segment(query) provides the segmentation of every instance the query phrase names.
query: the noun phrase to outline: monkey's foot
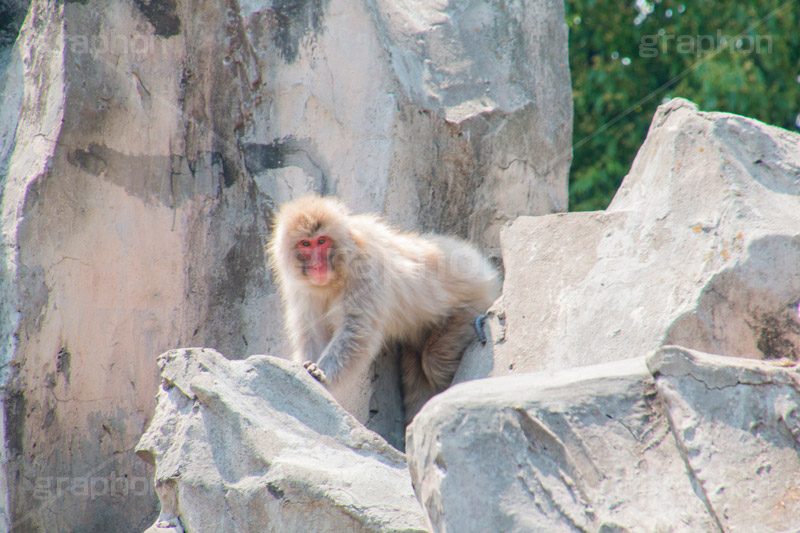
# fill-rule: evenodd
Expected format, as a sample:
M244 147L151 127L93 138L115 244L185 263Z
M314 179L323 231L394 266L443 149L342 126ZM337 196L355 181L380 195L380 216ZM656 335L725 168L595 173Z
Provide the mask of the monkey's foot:
M479 341L484 345L486 344L487 338L484 332L484 323L487 315L486 314L478 316L474 323L474 329Z
M327 385L327 380L326 376L316 363L310 361L306 361L303 365L313 377L323 384Z

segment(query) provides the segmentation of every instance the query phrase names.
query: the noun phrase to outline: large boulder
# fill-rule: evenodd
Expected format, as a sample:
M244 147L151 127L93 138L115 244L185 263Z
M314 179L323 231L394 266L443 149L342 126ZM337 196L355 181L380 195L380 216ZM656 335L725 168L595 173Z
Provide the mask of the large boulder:
M156 490L161 502L161 514L150 531L168 530L181 531L301 531L308 532L425 531L424 517L413 492L403 454L358 422L299 364L272 357L255 355L241 361L230 361L211 349L172 350L158 357L162 378L155 415L137 447L137 453L155 467Z
M800 459L800 376L797 365L800 349L800 135L727 113L703 113L686 100L674 100L660 107L630 172L607 211L519 218L503 231L504 289L486 324L491 342L467 352L455 381L497 376L458 385L427 404L408 429L407 451L414 484L434 530L490 529L567 531L738 530L794 530L800 527ZM648 359L630 357L654 352Z
M800 372L797 364L709 355L677 347L665 347L650 356L555 372L550 371L477 380L455 386L428 402L408 428L407 454L414 485L433 531L599 531L796 531L800 526Z
M109 480L148 480L154 471L131 452L153 412L159 380L152 356L177 346L204 345L238 359L252 353L287 354L279 303L265 263L264 247L276 204L309 190L339 195L357 211L382 211L394 223L407 228L453 232L476 240L487 253L497 255L499 226L519 214L541 214L566 209L572 114L563 5L559 3L418 2L408 9L394 2L345 0L218 3L166 0L122 2L34 0L14 47L0 57L0 183L2 187L0 246L0 376L3 394L3 467L0 477L0 521L32 529L141 530L158 510L152 491L131 491ZM341 399L355 415L399 446L404 435L395 367L387 357L382 367L358 378ZM104 493L83 491L86 480L107 484Z
M672 343L710 353L768 359L800 357L800 161L800 135L732 114L699 112L694 104L678 98L658 108L645 141L614 200L606 211L517 218L502 234L505 279L502 298L488 323L494 343L468 353L455 380L579 366L624 359Z

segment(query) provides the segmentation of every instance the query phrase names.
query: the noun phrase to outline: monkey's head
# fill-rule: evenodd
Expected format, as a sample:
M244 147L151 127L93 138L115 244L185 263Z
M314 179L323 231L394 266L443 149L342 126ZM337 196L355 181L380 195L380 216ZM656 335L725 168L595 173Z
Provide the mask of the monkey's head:
M272 264L279 276L288 277L313 287L331 287L341 282L342 262L346 260L346 252L352 244L352 238L348 230L346 222L349 213L344 205L334 199L309 195L283 205L277 214L275 227L270 246Z

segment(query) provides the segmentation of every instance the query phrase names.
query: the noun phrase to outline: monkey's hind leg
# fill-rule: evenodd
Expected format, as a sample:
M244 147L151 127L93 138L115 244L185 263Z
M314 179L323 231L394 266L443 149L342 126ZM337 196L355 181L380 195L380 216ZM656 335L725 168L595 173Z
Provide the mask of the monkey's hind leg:
M451 383L460 363L465 349L475 339L476 333L474 328L475 320L480 313L471 308L456 309L444 322L432 330L420 350L414 353L403 353L403 386L407 423L431 397L446 389Z
M460 364L464 351L477 336L474 328L475 320L479 313L470 308L456 309L446 320L443 324L433 330L424 345L421 356L421 364L424 373L436 389L436 393L441 392L449 386Z
M435 386L428 380L423 371L421 361L420 346L402 345L399 350L402 370L402 387L404 407L404 419L406 424L410 423L414 416L421 408L436 392Z

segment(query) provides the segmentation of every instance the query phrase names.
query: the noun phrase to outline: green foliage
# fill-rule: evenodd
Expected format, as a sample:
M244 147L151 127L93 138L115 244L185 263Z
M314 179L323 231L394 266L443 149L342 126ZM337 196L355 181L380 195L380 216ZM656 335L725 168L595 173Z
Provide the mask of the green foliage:
M569 189L571 211L603 209L608 205L644 139L657 106L673 97L683 97L693 101L703 110L733 112L797 132L800 116L800 5L797 1L747 0L740 2L665 0L654 4L645 1L621 3L609 0L566 0L567 23L570 29L569 52L574 101L573 160Z

